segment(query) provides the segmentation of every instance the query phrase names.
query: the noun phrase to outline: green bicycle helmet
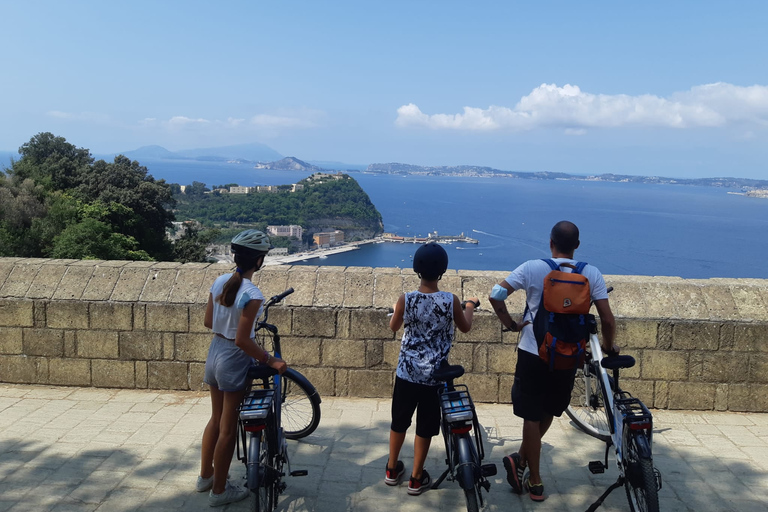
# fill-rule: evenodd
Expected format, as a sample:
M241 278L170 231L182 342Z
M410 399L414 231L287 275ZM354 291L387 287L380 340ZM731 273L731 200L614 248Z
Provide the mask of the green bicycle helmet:
M261 231L252 229L237 234L231 241L231 246L232 252L236 254L261 253L265 253L274 247L270 243L268 236Z

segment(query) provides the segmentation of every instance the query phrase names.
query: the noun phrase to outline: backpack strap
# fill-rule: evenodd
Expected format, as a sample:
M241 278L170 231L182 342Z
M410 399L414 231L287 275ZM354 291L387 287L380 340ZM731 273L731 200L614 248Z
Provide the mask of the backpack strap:
M558 270L560 266L551 259L542 259L542 261L546 262L550 267L553 270Z
M585 262L577 262L575 266L573 271L574 273L581 274L584 268L586 267L587 263Z

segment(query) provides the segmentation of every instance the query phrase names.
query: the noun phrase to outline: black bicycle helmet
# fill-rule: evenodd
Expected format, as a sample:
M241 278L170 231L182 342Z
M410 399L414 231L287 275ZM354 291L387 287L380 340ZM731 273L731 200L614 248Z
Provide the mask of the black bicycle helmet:
M231 248L233 253L238 254L244 254L267 253L272 247L266 234L258 230L251 229L243 231L234 237L231 242Z
M421 278L429 280L437 280L444 274L448 266L448 257L446 251L438 244L434 242L430 242L421 246L416 252L413 258L413 269Z

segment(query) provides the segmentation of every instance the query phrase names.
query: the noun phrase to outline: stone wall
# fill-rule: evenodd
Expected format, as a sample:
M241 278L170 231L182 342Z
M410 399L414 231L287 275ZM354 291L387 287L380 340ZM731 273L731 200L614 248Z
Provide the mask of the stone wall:
M152 389L200 389L210 335L202 322L210 285L217 276L232 269L226 265L0 258L0 382ZM618 322L617 342L638 361L636 367L625 372L624 386L655 408L768 412L768 281L747 279L684 280L674 277L606 276L607 283L615 287L610 301ZM389 331L387 311L401 293L415 288L419 282L410 269L356 267L268 266L253 278L268 298L292 286L297 291L273 310L270 319L281 329L285 360L305 374L325 396L390 397L401 334ZM465 297L480 296L485 309L476 314L472 332L457 335L450 362L463 364L467 372L463 379L477 401L508 402L516 358L517 333L503 333L485 298L493 285L506 276L506 272L450 271L441 282L441 288ZM507 300L510 311L523 313L523 294L517 293Z

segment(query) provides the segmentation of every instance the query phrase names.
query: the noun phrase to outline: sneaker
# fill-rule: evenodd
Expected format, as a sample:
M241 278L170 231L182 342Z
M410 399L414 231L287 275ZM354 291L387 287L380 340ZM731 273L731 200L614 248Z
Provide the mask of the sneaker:
M534 501L540 502L545 500L543 483L537 484L531 484L529 480L530 478L529 473L526 473L523 482L523 486L526 492L528 492L531 499Z
M410 477L408 489L408 495L419 495L425 491L430 487L431 481L429 474L426 470L423 470L421 478L417 479L413 477Z
M226 487L223 493L219 494L214 494L212 490L211 491L208 498L209 506L214 507L221 506L247 499L251 491L232 484L228 480Z
M198 476L196 487L196 492L204 492L208 491L212 488L213 484L213 476L206 478L201 477L203 476ZM228 479L231 477L228 475Z
M401 481L405 471L404 463L398 459L395 469L391 469L387 467L386 469L385 484L392 486L398 485Z
M508 483L510 484L514 492L521 495L523 491L522 484L523 478L526 467L522 465L522 461L520 456L517 452L507 456L503 460L503 464L506 470Z

